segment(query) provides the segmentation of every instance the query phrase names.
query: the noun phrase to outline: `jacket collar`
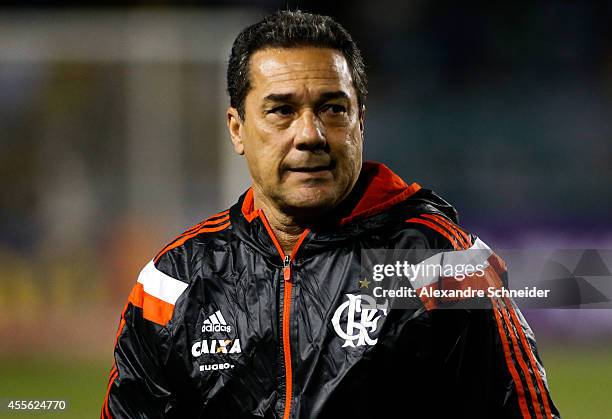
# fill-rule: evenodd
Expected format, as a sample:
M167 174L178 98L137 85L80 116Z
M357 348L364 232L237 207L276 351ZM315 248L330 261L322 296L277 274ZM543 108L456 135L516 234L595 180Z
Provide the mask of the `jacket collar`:
M347 198L338 208L333 211L334 215L333 219L341 226L352 221L375 215L405 200L419 190L421 186L416 183L408 185L385 165L381 163L366 161L363 165L357 183ZM249 223L261 215L261 211L254 208L253 188L248 188L241 205L241 213Z
M403 201L421 189L420 185L416 183L408 185L396 174L383 164L375 162L364 162L358 181L355 187L345 202L342 203L337 211L340 214L344 214L339 220L339 224L343 225L359 219L363 219L380 213Z
M331 232L336 239L341 239L342 233L354 230L356 226L385 212L392 207L404 201L421 189L417 183L407 184L397 175L383 164L374 162L364 162L357 183L347 198L326 217L321 217L326 220L320 225L310 226L312 230L305 240L303 247L319 233L326 232L327 241L331 238L327 235ZM271 256L273 260L280 260L276 246L265 227L265 216L262 210L254 208L253 188L249 188L240 198L230 211L236 234L244 241L254 248ZM298 252L303 255L303 248Z

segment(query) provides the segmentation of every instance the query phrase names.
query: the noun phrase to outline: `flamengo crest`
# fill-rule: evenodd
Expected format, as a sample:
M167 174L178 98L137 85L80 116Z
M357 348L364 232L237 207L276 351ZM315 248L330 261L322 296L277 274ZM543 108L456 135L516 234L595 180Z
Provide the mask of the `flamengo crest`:
M371 346L377 344L377 339L372 339L369 334L376 331L380 317L387 314L387 310L388 302L381 306L376 304L374 297L366 295L358 295L346 294L348 300L339 306L333 315L332 322L334 329L339 336L345 340L343 347L351 347L369 345ZM347 319L344 328L340 321L345 315ZM382 314L376 315L381 310Z

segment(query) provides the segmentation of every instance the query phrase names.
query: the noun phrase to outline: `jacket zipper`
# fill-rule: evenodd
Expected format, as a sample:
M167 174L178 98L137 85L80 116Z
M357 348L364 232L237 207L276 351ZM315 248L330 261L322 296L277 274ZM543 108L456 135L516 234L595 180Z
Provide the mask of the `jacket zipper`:
M292 369L290 341L290 324L291 302L292 285L291 278L291 258L289 255L285 255L283 263L283 277L284 281L283 300L282 329L282 338L285 372L285 405L283 419L288 419L290 415L292 396Z
M283 268L283 276L285 281L290 281L291 272L290 271L290 267L291 259L289 255L286 255L284 259Z
M282 324L282 338L283 358L285 370L285 404L284 408L283 419L289 419L291 410L292 394L292 369L290 339L290 323L292 286L291 275L291 263L295 256L301 244L310 230L306 228L301 234L290 255L285 254L267 220L263 211L259 210L260 217L268 233L279 253L283 261L283 301Z

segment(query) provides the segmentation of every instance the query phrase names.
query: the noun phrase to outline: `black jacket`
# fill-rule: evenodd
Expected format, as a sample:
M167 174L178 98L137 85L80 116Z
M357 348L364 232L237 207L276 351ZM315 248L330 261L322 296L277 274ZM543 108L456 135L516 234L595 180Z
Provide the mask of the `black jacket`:
M122 314L115 346L115 357L102 412L102 418L328 418L342 415L347 418L542 418L559 417L548 391L545 373L536 351L534 335L511 299L495 299L488 310L443 310L436 307L436 300L426 299L410 310L375 306L368 311L361 296L360 255L362 249L391 248L435 249L444 253L473 247L478 239L457 227L455 210L437 195L414 184L407 185L382 164L365 163L356 187L339 209L305 232L290 256L283 254L262 211L253 210L252 189L242 196L237 204L191 228L168 245L143 269ZM492 274L503 276L503 264Z

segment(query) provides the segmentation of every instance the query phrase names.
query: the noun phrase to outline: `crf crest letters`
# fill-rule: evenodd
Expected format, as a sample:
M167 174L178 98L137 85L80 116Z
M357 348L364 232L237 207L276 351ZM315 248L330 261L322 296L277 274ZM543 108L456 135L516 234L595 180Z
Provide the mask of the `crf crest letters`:
M371 346L377 344L377 338L372 339L369 335L377 330L378 322L382 315L387 315L387 309L388 303L381 305L377 305L375 300L372 296L346 294L348 300L339 306L336 310L332 319L332 323L337 334L345 340L343 347L351 347L369 345ZM342 327L341 320L345 315L347 319L344 330ZM382 314L377 313L382 310Z

